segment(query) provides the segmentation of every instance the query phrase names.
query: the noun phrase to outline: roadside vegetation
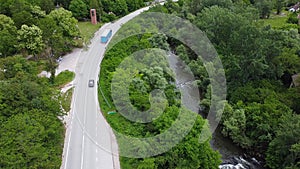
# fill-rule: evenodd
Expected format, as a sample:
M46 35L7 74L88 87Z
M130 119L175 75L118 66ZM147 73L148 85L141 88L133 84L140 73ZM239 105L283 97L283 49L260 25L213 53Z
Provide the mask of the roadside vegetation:
M118 44L109 50L101 64L100 85L103 95L99 92L99 98L102 111L113 129L123 134L135 137L150 137L162 133L170 127L175 121L180 111L184 111L184 114L189 115L196 114L181 107L180 100L180 94L174 85L175 81L168 73L170 70L165 68L166 58L158 53L151 53L143 59L150 61L153 67L140 70L132 70L136 74L128 74L122 69L116 71L116 67L121 63L121 61L134 52L147 48L155 47L159 44L168 47L167 39L147 34L142 36L133 36ZM122 168L217 168L221 162L219 153L210 148L209 138L200 143L199 138L203 127L208 127L206 122L200 115L196 117L196 121L189 133L180 143L167 152L148 158L134 158L120 157L121 165ZM127 119L119 113L115 114L109 114L108 112L117 110L115 106L112 102L111 95L111 85L112 75L117 74L122 74L122 79L132 79L133 82L130 86L129 93L132 104L137 108L138 112L131 112L131 117L138 118L143 118L142 112L150 109L149 97L149 93L156 89L163 90L166 96L167 102L167 107L163 110L163 114L158 119L148 123L133 122ZM120 152L149 153L158 147L146 148L151 145L145 145L144 149L135 149L135 146L128 146L127 141L122 138L117 136ZM116 104L126 104L122 102L127 96L122 94L124 84L121 82L114 85L118 88L113 89L120 91L118 97ZM177 129L177 134L186 129L189 124L193 124L192 119L187 118L183 124L178 124ZM150 112L153 114L160 113L159 105ZM164 139L170 140L174 135L170 134L169 138ZM134 60L128 60L129 64L134 62ZM105 98L108 102L108 105L105 101Z
M75 73L67 70L65 71L64 71L60 73L56 76L54 80L54 84L52 84L56 87L61 88L73 80L75 76Z
M37 76L38 72L38 66L36 62L28 61L24 58L20 56L0 58L0 75L1 79L0 88L0 144L1 148L0 157L0 168L59 168L61 163L61 158L64 136L64 127L60 120L56 117L63 115L63 113L60 108L58 97L58 91L52 88L48 78L41 78Z
M97 23L99 24L94 25L89 22L78 22L78 27L81 34L82 39L85 44L89 44L90 42L90 38L91 40L94 36L94 34L102 25L102 23Z
M69 112L71 109L72 98L73 94L74 88L70 88L70 89L60 95L60 101L61 105L65 112Z
M270 25L272 28L277 29L285 30L290 29L298 29L298 19L294 19L296 18L296 15L295 14L288 11L283 11L283 13L279 15L274 14L271 14L270 18L261 20L266 26Z

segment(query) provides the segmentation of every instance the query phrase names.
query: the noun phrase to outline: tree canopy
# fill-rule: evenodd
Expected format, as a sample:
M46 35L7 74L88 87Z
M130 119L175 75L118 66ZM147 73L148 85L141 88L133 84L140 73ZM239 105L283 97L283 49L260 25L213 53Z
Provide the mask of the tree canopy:
M156 11L170 13L183 17L193 23L199 28L204 31L218 52L225 70L228 90L227 100L224 100L225 104L224 112L218 110L218 116L221 123L221 128L222 134L229 138L235 143L263 161L271 168L295 168L299 167L298 136L292 133L298 130L291 127L296 128L299 111L299 86L290 88L292 82L291 77L300 72L299 68L300 48L300 39L299 30L289 27L277 29L259 24L259 18L265 19L270 16L272 9L276 9L278 14L286 4L281 1L208 1L187 0L179 2L177 6L173 5L174 2L168 2L163 5L159 5L151 8L150 11ZM201 91L202 99L200 105L204 113L209 111L211 100L211 83L202 61L187 47L169 38L170 49L175 51L178 56L189 66L196 77L196 83ZM293 125L290 125L292 117ZM285 132L282 130L289 130L290 132ZM292 4L297 2L287 2ZM292 142L286 141L288 138Z
M56 91L49 86L47 79L37 77L38 64L30 62L19 56L15 57L9 57L0 59L0 64L1 70L0 77L1 81L0 86L0 120L1 124L0 135L0 144L2 148L0 155L0 168L59 168L61 163L62 146L64 130L63 123L56 117L63 114L60 109L59 101L53 96L56 96Z

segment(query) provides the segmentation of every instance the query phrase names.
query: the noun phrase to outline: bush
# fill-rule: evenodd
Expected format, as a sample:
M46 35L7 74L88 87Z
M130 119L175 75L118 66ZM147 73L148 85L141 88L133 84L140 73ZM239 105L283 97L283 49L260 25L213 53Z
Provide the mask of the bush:
M62 72L56 76L54 82L54 86L59 87L60 87L70 82L74 79L75 75L75 73L67 70Z
M61 105L65 112L69 112L71 110L71 106L73 93L73 88L69 89L66 93L63 93L60 97Z
M298 23L297 13L293 13L289 14L287 21L287 23L295 24L299 24Z

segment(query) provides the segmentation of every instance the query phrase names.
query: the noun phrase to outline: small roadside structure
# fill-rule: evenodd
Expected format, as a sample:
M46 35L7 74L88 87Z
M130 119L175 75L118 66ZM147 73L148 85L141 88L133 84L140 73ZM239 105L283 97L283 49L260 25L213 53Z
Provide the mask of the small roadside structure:
M292 78L292 82L290 86L291 87L296 87L300 86L300 73L293 75Z
M289 9L290 12L296 12L300 10L300 2L298 2L298 3L294 5L294 6Z
M91 21L92 24L97 24L97 20L96 9L90 9L90 13Z

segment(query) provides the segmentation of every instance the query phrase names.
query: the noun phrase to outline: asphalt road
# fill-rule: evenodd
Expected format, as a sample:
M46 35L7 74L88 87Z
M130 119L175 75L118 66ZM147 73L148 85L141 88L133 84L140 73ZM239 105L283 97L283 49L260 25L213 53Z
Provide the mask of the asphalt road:
M119 169L120 167L117 142L111 129L100 111L98 100L97 87L98 75L100 70L100 66L105 50L106 44L100 44L100 34L107 28L111 28L114 34L120 27L120 25L126 22L148 8L143 8L128 15L120 19L114 23L106 24L98 31L93 39L87 51L82 50L79 57L75 70L76 76L74 82L75 87L73 97L70 123L67 129L66 133L63 157L61 169ZM95 87L88 87L88 81L93 78L95 81Z

